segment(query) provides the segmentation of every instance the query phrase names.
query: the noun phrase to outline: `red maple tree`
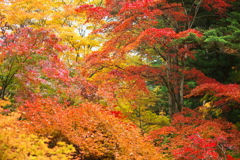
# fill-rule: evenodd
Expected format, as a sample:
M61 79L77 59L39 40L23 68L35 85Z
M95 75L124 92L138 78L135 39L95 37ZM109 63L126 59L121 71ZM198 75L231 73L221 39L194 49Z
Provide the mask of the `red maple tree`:
M190 72L186 64L186 60L193 58L195 53L194 49L198 46L198 42L202 35L201 32L192 28L200 9L211 11L217 14L223 14L230 5L230 1L219 0L213 1L207 1L203 0L198 2L182 1L180 2L176 1L140 0L127 0L121 1L116 0L112 1L106 1L104 8L86 5L76 8L76 12L85 13L89 17L87 22L91 21L95 23L106 18L107 22L99 29L92 32L95 34L104 34L110 38L104 43L102 49L88 55L85 60L87 71L85 75L91 77L97 73L101 72L105 67L109 70L116 70L116 73L121 73L120 79L122 75L130 75L134 74L136 79L134 81L138 82L148 80L153 81L158 84L162 84L167 87L168 93L169 111L170 115L181 111L183 107L183 100L185 92L185 83L191 75L197 76L200 71ZM127 55L137 54L151 64L146 67L139 65L135 66L121 67L119 64L125 60ZM205 83L210 81L206 77L202 76L201 82ZM159 66L150 65L155 61L159 61ZM140 87L145 90L147 87Z

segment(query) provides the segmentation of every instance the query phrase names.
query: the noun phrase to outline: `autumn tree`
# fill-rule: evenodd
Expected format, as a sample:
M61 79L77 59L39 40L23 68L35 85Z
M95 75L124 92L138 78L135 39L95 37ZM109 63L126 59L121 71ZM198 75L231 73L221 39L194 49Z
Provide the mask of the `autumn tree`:
M100 29L94 31L94 33L103 33L110 36L109 40L104 44L101 50L93 53L86 57L86 66L92 67L89 76L109 66L109 63L116 67L110 67L118 73L118 75L130 75L135 75L135 79L131 80L137 82L148 80L158 84L162 84L168 88L168 95L169 111L170 115L181 111L184 104L183 97L185 93L184 89L188 75L188 70L186 62L189 59L193 59L196 52L194 50L199 45L199 41L202 37L202 33L196 29L192 29L195 23L197 17L201 10L213 11L216 14L221 14L225 12L227 7L231 7L226 1L218 1L219 3L204 1L199 1L199 3L188 2L156 1L150 1L139 0L135 1L106 1L104 8L84 5L77 8L76 11L80 13L87 12L89 20L100 20L103 18L109 18L108 22ZM135 55L140 55L141 60L148 63L143 63L133 66L122 67L117 65L128 56ZM97 16L92 12L97 10L100 11L103 16ZM160 65L156 66L152 65L153 61L158 61ZM96 57L102 61L97 62ZM200 72L197 70L196 74ZM141 88L146 88L142 86Z
M0 48L1 56L0 54L1 60L1 65L0 63L1 71L1 86L0 95L2 100L8 94L13 95L17 93L18 87L16 80L16 76L21 73L26 72L26 68L36 64L37 61L44 59L49 56L56 56L56 53L64 47L58 44L58 38L54 35L49 34L49 32L43 29L35 30L28 28L24 28L15 31L15 33L10 34L3 31L2 29L2 36Z
M7 1L1 1L0 3L1 7L0 12L4 17L4 21L10 26L9 30L13 30L17 28L29 27L34 28L39 28L43 27L51 30L51 32L55 34L62 39L62 44L67 45L72 47L72 51L66 51L63 53L59 53L61 57L65 59L65 60L69 65L73 65L76 61L79 63L81 58L82 58L91 51L93 47L98 47L101 42L100 40L103 39L99 36L89 35L88 33L97 26L90 23L84 24L86 20L85 14L77 14L74 9L78 6L88 3L93 4L99 6L103 5L101 0L88 1L76 0L72 1L66 0L61 1L47 0L43 1L35 0L9 0Z

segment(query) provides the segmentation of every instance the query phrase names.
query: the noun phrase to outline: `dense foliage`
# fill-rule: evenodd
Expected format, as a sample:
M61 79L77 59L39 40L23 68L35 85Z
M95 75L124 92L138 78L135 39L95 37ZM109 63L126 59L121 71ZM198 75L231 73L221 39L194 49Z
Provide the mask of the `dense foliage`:
M81 159L88 160L117 159L121 160L194 159L205 159L232 160L240 158L240 83L240 49L239 45L240 27L240 2L233 0L184 0L180 1L170 0L64 0L60 1L48 0L5 0L0 2L0 126L0 159Z

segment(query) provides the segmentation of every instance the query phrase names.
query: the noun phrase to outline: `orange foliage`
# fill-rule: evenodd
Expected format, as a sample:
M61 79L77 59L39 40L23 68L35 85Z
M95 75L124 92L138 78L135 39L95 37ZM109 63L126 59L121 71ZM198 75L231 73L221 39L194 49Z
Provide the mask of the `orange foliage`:
M39 137L35 135L31 134L29 134L29 130L18 120L21 116L22 115L18 112L12 112L9 116L4 116L0 114L0 120L1 118L0 127L1 131L0 136L0 159L3 160L11 159L12 160L24 159L28 160L33 159L50 160L67 159L71 159L73 158L73 154L75 150L74 147L63 142L59 142L54 148L49 148L48 145L49 139L44 137Z
M101 106L88 103L82 104L78 106L68 106L68 104L61 104L53 99L45 99L37 99L33 102L27 101L21 108L29 122L27 125L33 132L41 135L54 136L53 141L63 140L72 144L76 147L80 157L84 158L99 159L109 158L112 159L134 159L138 160L143 159L159 159L160 156L152 145L144 139L139 130L131 122L125 122L112 114L112 113Z

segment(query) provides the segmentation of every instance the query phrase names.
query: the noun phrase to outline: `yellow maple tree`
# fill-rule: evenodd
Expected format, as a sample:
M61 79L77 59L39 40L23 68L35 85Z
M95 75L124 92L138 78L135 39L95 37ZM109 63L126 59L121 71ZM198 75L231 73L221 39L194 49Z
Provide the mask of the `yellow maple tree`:
M43 0L8 0L6 1L0 1L0 13L5 21L10 27L7 29L15 31L18 28L26 27L39 28L43 27L50 30L62 39L62 43L72 48L71 50L67 51L60 55L62 59L63 59L70 64L77 62L87 54L94 48L99 47L101 38L88 34L97 26L90 23L86 24L86 16L84 13L80 14L74 10L79 6L85 4L92 4L96 6L102 5L102 0L95 0L91 1L83 0Z

